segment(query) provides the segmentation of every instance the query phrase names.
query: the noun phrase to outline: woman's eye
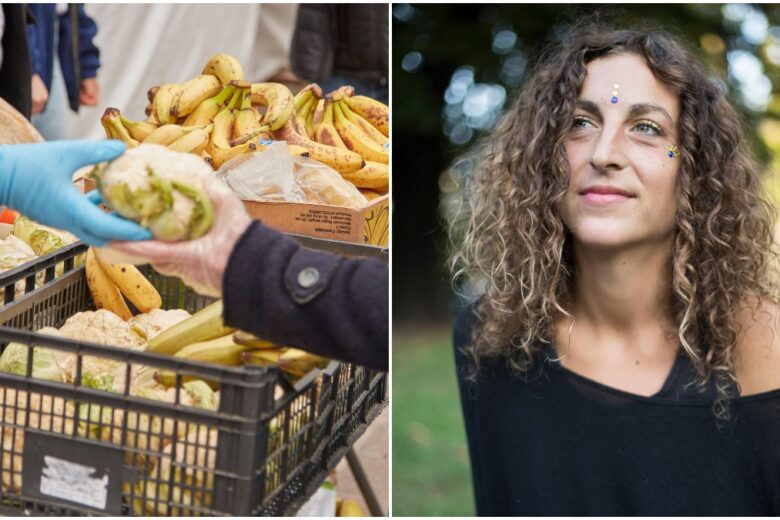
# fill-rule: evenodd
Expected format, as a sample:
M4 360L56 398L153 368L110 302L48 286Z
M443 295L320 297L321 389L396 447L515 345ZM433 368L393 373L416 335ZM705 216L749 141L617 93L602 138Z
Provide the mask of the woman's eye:
M656 124L652 122L648 121L642 121L635 126L635 130L641 134L653 136L659 136L663 133L660 127Z
M591 120L583 117L575 117L571 128L575 129L586 128L594 126Z

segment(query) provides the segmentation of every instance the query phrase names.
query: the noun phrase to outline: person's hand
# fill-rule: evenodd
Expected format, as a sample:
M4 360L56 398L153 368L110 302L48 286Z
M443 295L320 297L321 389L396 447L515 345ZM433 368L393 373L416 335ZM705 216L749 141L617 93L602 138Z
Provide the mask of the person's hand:
M111 242L107 248L100 251L101 258L117 263L150 264L160 273L178 277L200 294L216 297L222 296L223 277L228 260L238 240L251 223L251 219L246 212L242 203L231 190L216 180L212 180L206 188L214 206L215 219L212 227L207 234L196 240L177 242L169 242L156 240L135 242Z
M40 76L37 74L33 74L31 87L32 103L32 114L35 115L42 113L45 108L49 96L49 92Z
M96 78L95 77L82 80L80 88L80 104L87 106L96 106L99 100L99 86Z
M72 181L73 173L81 167L115 158L125 151L124 143L112 140L86 141L57 141L45 143L10 145L0 146L0 204L5 205L42 224L71 232L90 245L101 246L112 240L149 240L151 232L132 222L115 215L105 213L94 204L96 190L86 197L80 193Z

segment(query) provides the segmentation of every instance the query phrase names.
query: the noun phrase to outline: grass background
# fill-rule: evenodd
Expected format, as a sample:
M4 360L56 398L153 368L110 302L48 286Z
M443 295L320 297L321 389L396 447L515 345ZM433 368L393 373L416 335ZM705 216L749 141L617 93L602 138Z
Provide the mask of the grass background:
M466 440L455 373L451 334L450 328L412 329L394 330L393 337L392 394L393 492L393 516L471 516L475 514Z

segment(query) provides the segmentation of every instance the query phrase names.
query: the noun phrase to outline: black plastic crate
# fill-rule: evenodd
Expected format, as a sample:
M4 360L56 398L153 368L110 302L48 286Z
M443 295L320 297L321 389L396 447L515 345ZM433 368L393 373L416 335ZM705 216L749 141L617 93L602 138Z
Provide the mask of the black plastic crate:
M12 269L0 273L0 288L3 292L3 299L0 306L7 304L51 281L59 275L63 275L74 268L76 258L87 251L88 246L78 241L49 254L41 256L31 261Z
M24 378L0 372L0 512L9 514L66 515L290 515L313 493L354 440L386 404L386 375L336 361L290 385L275 367L222 367L178 360L165 356L29 333L44 326L59 326L73 314L92 307L83 267L71 268L67 273L0 309L0 343L4 347L11 341L73 353L77 360L76 381L59 384L30 377L32 349L28 349L28 374ZM217 412L186 406L178 389L172 402L154 401L133 395L127 383L120 393L96 390L80 383L81 368L89 358L106 358L124 363L126 378L141 365L220 382L220 403ZM189 290L177 278L165 277L148 268L146 274L163 296L163 308L183 308L193 313L212 301ZM71 248L72 258L84 249Z

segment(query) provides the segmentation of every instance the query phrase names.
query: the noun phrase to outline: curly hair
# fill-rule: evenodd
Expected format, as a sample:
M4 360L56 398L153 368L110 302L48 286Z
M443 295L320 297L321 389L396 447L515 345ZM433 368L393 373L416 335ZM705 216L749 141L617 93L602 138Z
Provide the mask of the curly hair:
M540 342L553 342L555 317L570 315L567 301L574 273L571 238L560 216L570 173L564 146L588 63L603 56L630 53L642 57L655 77L678 96L681 109L679 123L680 166L677 181L677 209L671 266L673 310L678 341L698 372L700 386L714 377L719 394L713 409L718 417L728 417L728 395L738 386L734 373L734 352L740 330L735 315L745 302L777 301L777 292L768 272L777 255L773 248L774 207L763 197L761 169L745 141L745 129L720 84L672 37L660 31L614 30L592 25L575 29L542 56L531 78L492 132L468 155L474 170L464 183L462 212L449 224L453 250L449 260L455 284L465 277L487 281L486 291L474 310L479 320L468 352L477 375L480 358L504 356L513 370L526 371L532 364Z

